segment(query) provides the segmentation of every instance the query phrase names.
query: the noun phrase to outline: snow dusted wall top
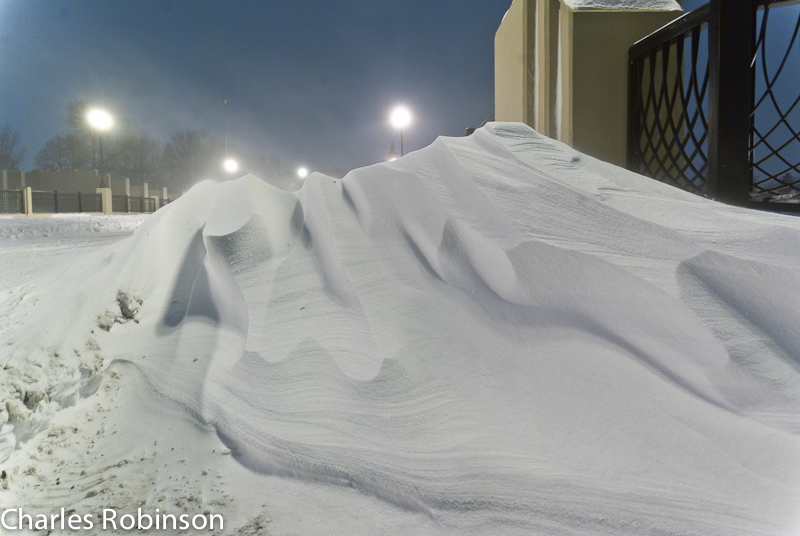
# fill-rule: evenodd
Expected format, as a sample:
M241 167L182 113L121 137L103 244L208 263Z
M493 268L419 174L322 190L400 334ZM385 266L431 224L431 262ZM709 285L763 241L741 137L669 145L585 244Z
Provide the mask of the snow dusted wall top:
M681 5L675 0L562 0L564 4L574 11L587 10L639 11L682 11Z

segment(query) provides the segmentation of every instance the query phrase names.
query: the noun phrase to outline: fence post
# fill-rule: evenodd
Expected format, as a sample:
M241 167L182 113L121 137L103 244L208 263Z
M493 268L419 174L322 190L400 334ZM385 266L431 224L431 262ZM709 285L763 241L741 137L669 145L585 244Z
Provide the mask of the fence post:
M110 188L96 188L96 193L101 194L101 198L102 212L105 215L112 214L113 210L112 204L113 202L111 190Z
M23 200L24 212L27 216L31 216L33 213L32 190L30 187L25 187L23 190Z
M55 190L53 191L54 197L54 213L58 213L59 212L58 207L58 194L57 190Z
M733 204L742 204L748 200L751 181L750 156L751 116L754 104L754 78L752 64L754 54L757 0L710 0L709 51L709 161L708 196L713 199Z
M6 169L2 169L2 189L4 190L8 190L8 172Z
M640 121L639 90L639 86L640 82L639 78L638 61L628 57L628 86L627 129L627 145L626 168L639 173L641 172L638 160L638 148L640 141L638 137L638 125Z
M81 213L83 212L82 207L82 196L80 190L78 193L78 212Z

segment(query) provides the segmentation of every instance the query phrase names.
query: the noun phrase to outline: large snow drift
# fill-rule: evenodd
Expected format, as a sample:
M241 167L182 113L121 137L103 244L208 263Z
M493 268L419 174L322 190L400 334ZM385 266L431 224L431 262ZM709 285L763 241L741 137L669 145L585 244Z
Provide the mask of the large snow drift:
M586 157L519 124L490 124L468 138L442 139L397 161L356 170L340 181L314 173L297 193L279 190L252 176L220 184L205 181L146 220L129 239L61 258L29 281L14 281L1 294L0 448L11 476L2 504L46 508L152 504L157 495L152 482L122 497L100 476L88 485L84 470L75 491L43 477L36 488L15 465L70 418L73 408L110 396L96 391L111 369L128 376L127 389L143 400L158 397L173 409L152 422L170 423L172 439L192 450L191 424L219 437L253 479L270 476L274 486L305 484L285 502L262 505L275 519L292 500L313 511L323 493L347 498L344 517L361 515L355 508L412 519L411 532L445 534L798 534L800 513L800 220L721 206ZM98 404L121 433L98 429L99 441L133 452L124 403ZM237 483L227 484L228 503L212 502L202 491L191 499L213 510L233 510L236 497L266 494L263 488L237 492ZM269 534L294 533L298 525L287 518L271 525ZM303 534L324 533L329 527L325 518L303 524ZM122 455L109 446L103 467L122 467ZM351 527L338 533L392 533L374 526ZM72 475L94 463L75 454ZM122 475L150 471L143 457ZM176 462L172 476L199 470ZM45 464L42 446L31 458ZM213 469L228 461L202 460Z

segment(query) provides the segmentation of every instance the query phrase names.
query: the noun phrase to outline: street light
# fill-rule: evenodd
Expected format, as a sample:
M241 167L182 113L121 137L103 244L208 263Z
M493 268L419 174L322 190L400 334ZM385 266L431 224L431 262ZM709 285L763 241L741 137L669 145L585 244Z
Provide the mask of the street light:
M235 159L231 158L226 158L223 163L223 167L226 172L231 173L235 173L239 168L239 164Z
M95 108L89 110L86 115L87 121L91 128L97 131L98 135L100 155L100 172L101 178L100 185L101 189L105 187L104 178L105 180L104 169L102 137L102 133L110 129L113 124L113 118L107 111Z
M308 176L309 172L307 168L305 167L301 167L299 168L298 168L296 173L299 178L304 179Z
M403 135L403 129L407 127L411 122L411 112L404 106L398 106L391 112L390 119L391 124L396 128L400 130L400 136L401 146L400 155L404 156Z

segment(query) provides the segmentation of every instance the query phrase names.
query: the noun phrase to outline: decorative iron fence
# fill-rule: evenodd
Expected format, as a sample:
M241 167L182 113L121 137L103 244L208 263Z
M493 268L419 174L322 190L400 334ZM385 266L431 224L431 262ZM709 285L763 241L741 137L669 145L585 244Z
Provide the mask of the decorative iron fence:
M24 213L23 196L23 191L5 190L0 190L0 213L9 214L20 213Z
M797 78L800 71L800 0L710 0L709 4L687 14L635 44L629 52L628 168L700 195L748 207L787 212L800 212L800 85Z

